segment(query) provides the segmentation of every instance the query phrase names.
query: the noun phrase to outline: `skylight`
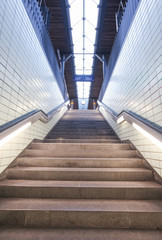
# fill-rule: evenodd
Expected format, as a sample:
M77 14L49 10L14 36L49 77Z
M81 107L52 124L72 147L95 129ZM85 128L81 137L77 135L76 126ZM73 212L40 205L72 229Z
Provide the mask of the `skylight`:
M94 46L95 41L96 31L98 16L98 5L101 0L69 0L70 10L70 15L72 31L72 35L74 47L73 46L74 52L75 75L92 75L93 71ZM91 82L76 82L77 86L78 101L79 109L87 109L88 105L88 101L90 93Z

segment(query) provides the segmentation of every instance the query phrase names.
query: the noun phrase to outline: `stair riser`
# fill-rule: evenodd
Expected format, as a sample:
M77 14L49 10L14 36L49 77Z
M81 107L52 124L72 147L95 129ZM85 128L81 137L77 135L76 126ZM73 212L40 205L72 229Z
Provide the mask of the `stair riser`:
M76 132L70 133L72 132L52 132L51 131L50 136L56 136L60 137L65 136L69 136L69 138L71 137L75 137L77 140L78 136L86 137L87 135L87 137L90 136L95 138L95 136L102 137L110 136L114 136L117 137L112 133L100 133L92 132L94 133L88 132L90 133L86 132L82 132L80 133Z
M97 228L122 229L120 228L127 229L162 229L162 213L156 213L148 212L150 213L136 212L96 212L91 211L87 212L69 211L53 211L51 208L51 211L46 211L36 210L38 211L30 210L21 210L17 211L17 210L13 211L5 210L6 211L0 210L0 226L10 226L33 227L49 227L82 228Z
M69 125L71 124L63 124L65 125L60 125L54 126L56 127L51 130L54 131L65 131L63 130L68 131L76 131L74 130L81 132L81 130L86 131L86 130L91 131L99 131L97 132L104 131L112 131L114 133L113 129L108 127L107 125L92 125L94 126L89 125L73 124Z
M59 142L62 143L120 143L120 140L114 139L106 139L108 140L102 139L67 139L61 140L57 139L59 140L53 139L46 139L42 141L46 143L49 143L47 142L56 143L54 142L59 143Z
M77 131L81 132L81 130L86 131L84 130L93 131L99 131L97 132L104 131L111 131L115 132L110 128L109 129L106 125L104 126L97 126L93 125L93 127L91 126L85 125L87 126L77 125L73 125L75 124L71 125L67 124L66 126L62 125L62 126L57 125L53 130L54 131Z
M136 157L136 151L134 150L128 150L110 151L103 151L94 149L94 151L90 151L89 149L84 149L80 150L80 151L75 148L71 149L66 149L64 152L62 149L58 149L54 151L50 150L45 150L29 149L25 150L22 156L41 157L68 157L76 157L91 158L95 157L100 158L125 158Z
M51 131L50 135L63 136L70 136L68 137L73 136L75 136L77 140L78 136L83 136L83 137L88 135L92 136L96 137L94 136L100 136L98 137L102 136L100 137L112 135L116 136L113 134L113 132L106 133L102 132L99 133L94 131L95 132L90 132L86 131L85 133L85 131L79 132L76 131L72 132L68 131L70 132L66 131L68 132L63 131L63 132L60 131L56 132L58 131L54 132L56 131L52 132Z
M76 143L78 144L72 143L60 143L62 144L56 143L33 143L32 145L31 143L31 148L34 149L46 150L55 151L66 151L66 152L70 150L73 151L75 148L75 151L90 151L94 152L97 151L114 151L127 150L131 150L130 146L129 144L113 143L115 144L107 143L108 144L100 143L102 144L94 143L95 144L91 143L87 144L81 143Z
M118 188L113 188L115 189L109 188L90 188L88 187L84 188L74 187L76 188L70 187L27 187L21 186L13 187L15 186L2 187L1 185L0 190L0 197L25 198L44 198L65 199L116 199L131 200L162 199L162 189L146 189L142 188L140 189L122 188L124 189Z
M19 228L15 229L11 228L1 228L0 235L0 239L7 240L31 240L35 239L44 240L94 240L161 240L162 238L162 231L150 230L131 230L123 229L125 230L119 229L121 230L115 229L117 230L109 229L93 229L63 228ZM12 237L15 236L15 238ZM35 236L35 238L32 237Z
M63 128L57 129L58 128L54 129L51 133L61 133L59 134L65 133L72 134L76 133L81 134L100 134L98 135L102 134L100 135L105 134L112 134L115 133L111 130L101 129L91 129L85 128L87 129L83 128L83 129L81 128L77 129L79 128L73 129L75 128L71 129L67 128L65 129L61 129Z
M105 135L101 136L95 135L69 135L71 136L67 135L54 135L50 134L48 137L48 139L55 139L59 138L64 139L77 139L75 138L80 139L118 139L117 136L113 135Z
M108 127L108 124L102 119L104 118L95 118L94 120L94 116L88 117L80 116L82 117L76 117L78 118L74 117L66 118L65 120L65 118L61 120L60 124L63 124L65 127L65 124L75 124L80 123L85 125L88 124L91 126L95 123L96 124L101 124L99 125L106 124L107 124Z
M137 168L144 167L143 161L140 159L128 160L104 160L106 161L100 160L94 160L96 161L86 159L77 161L77 159L75 160L69 160L67 159L63 160L57 159L59 160L49 159L33 159L27 158L29 159L18 159L17 162L19 166L23 166L34 167L36 166L41 167L79 167L92 168L90 167L105 168L127 168L131 167L132 168Z
M78 171L72 172L62 171L58 172L48 171L39 171L19 170L15 170L9 169L7 172L7 178L10 179L20 179L41 180L68 180L97 181L148 181L153 179L153 177L151 171L143 172L144 171L136 172L110 172L106 173L102 172L76 172Z
M88 113L84 114L77 113L71 114L73 113L68 114L67 112L66 116L65 114L61 120L61 122L72 120L70 121L79 121L79 122L83 120L81 119L86 119L86 121L91 121L91 117L92 118L94 122L98 122L100 121L105 122L104 118L100 115L98 113L94 114L92 113L86 114Z
M86 129L91 131L92 130L98 130L98 131L102 130L106 130L113 131L112 128L108 127L108 125L107 124L103 125L93 124L93 126L90 124L89 126L88 124L86 125L76 123L76 124L74 123L70 124L66 123L64 124L55 126L55 129L54 127L53 131L56 130L63 130L61 131L65 130L65 131L69 129L73 131L74 130L78 130L79 132L82 128L84 130Z

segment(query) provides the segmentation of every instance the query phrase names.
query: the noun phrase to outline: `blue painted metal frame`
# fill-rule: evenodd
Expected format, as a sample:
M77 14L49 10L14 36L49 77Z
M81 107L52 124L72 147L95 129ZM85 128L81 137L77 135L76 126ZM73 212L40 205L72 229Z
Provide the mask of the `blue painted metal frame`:
M123 15L119 30L117 34L116 38L114 42L113 47L111 52L105 77L100 91L99 97L99 101L103 102L102 101L102 99L106 90L112 73L117 60L121 49L123 45L125 39L130 26L131 26L132 21L136 11L138 7L138 5L141 0L128 0L128 2L126 4L124 15Z
M27 13L29 17L34 29L39 41L41 45L44 50L46 56L49 62L54 75L55 75L58 85L63 96L65 101L67 101L68 100L67 89L65 81L61 75L60 71L56 57L55 53L50 37L46 28L39 4L37 0L22 0L23 3Z

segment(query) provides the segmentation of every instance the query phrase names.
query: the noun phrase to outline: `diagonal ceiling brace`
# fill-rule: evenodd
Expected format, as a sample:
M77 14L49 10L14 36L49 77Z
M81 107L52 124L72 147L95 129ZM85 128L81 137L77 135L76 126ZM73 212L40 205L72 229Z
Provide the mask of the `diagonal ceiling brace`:
M65 57L65 54L61 54L59 49L57 49L57 53L60 64L60 71L64 79L65 64L72 56L73 54L68 55L70 56Z
M104 53L101 58L98 54L95 54L96 57L102 62L103 70L103 78L105 77L107 66L107 64Z
M67 62L73 55L74 54L70 54L67 58L66 57L64 61Z
M102 55L102 58L97 54L94 55L103 63L104 61L104 57Z

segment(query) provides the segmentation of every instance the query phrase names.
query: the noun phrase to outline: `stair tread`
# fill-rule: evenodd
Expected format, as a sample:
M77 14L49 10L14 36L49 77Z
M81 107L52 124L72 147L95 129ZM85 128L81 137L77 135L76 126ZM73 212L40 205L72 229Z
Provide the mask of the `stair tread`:
M48 143L44 142L40 143L42 142L38 143L37 142L30 144L33 145L45 145L43 146L48 145L65 146L63 145L67 146L69 145L72 146L87 146L87 143ZM112 146L110 145L117 146L130 146L130 144L126 143L120 143L122 142L116 143L111 143L107 142L109 143L88 143L88 145L93 146L93 145L96 146L103 146L101 147L106 146L106 147L108 146Z
M83 141L83 140L87 141L91 140L98 141L102 141L107 140L105 141L109 140L110 142L110 140L114 141L114 139L115 138L110 139L109 137L109 139L105 138L104 140L104 138L100 139L94 139L96 138L92 139L90 139L84 138L86 139L82 138L81 140ZM119 140L120 142L122 141L118 138L116 139L115 140ZM71 141L70 137L69 139L66 139L67 142L68 140ZM72 140L78 140L78 138L74 139ZM49 139L43 139L45 140L49 140ZM51 140L53 139L50 139L50 141ZM55 139L54 138L54 140L55 140Z
M26 198L1 198L0 201L0 211L21 210L25 210L30 211L34 210L45 211L77 211L81 212L88 211L103 212L101 211L108 212L154 212L158 212L162 213L162 201L158 200L115 200L83 199L52 199Z
M92 136L86 135L86 137L81 135L72 135L74 136L70 136L70 138L71 139L77 139L75 138L80 139L86 139L84 138L89 139L95 139L93 138L98 139L103 139L101 138L106 139L104 138L109 139L113 139L117 140L116 139L118 140L118 137L114 135L110 135L102 136L94 135ZM65 135L55 136L57 135L49 135L47 139L60 139L64 140L69 139L69 137L69 136Z
M89 161L87 160L98 161L103 160L107 161L111 160L112 161L127 161L136 160L140 160L142 161L143 159L138 157L134 157L130 158L132 157L124 158L117 158L119 157L110 158L106 157L108 158L99 158L97 157L93 158L83 157L85 158L79 157L65 157L67 158L63 157L36 157L38 156L34 157L30 156L29 157L23 156L24 157L20 157L16 158L19 160L23 159L21 160L28 159L37 159L44 160L42 159L48 160L46 159L61 160L68 160L66 161L73 160L79 161L84 160L85 160Z
M70 167L71 168L65 167L14 167L16 168L11 168L7 170L10 171L52 171L57 172L61 171L72 172L150 172L151 170L144 168L83 168L85 167L80 168Z
M65 181L45 180L47 181L41 180L6 180L2 182L0 182L0 187L2 186L6 187L13 186L11 187L17 186L30 187L71 187L76 188L74 187L85 188L89 188L87 187L96 188L148 188L146 189L153 188L162 189L162 185L159 184L153 181L94 181Z
M114 149L116 148L112 149L101 149L97 148L93 150L95 151L93 152L101 150L105 150L105 154L109 153L110 152L116 152L118 150L117 154L119 152L129 152L136 153L136 150L132 149L121 149L123 148L119 149ZM41 151L45 151L49 152L50 151L61 150L64 148L63 147L59 148L56 148L58 149L52 148L47 149L49 148L36 148L26 149L25 152L29 152L36 151L40 152ZM86 148L81 150L84 152L85 150L88 151L86 150L91 150L91 148ZM79 149L75 149L74 147L75 152L78 151L79 151ZM66 148L65 151L67 150Z
M24 228L1 228L0 231L0 239L7 240L31 240L35 239L48 240L82 240L120 240L140 240L161 240L162 238L162 231L150 230L132 230L128 229L124 230L106 229L82 229L74 228L76 229L58 228Z
M88 143L93 142L91 143L95 142L99 142L97 143L103 142L107 143L116 142L120 143L121 141L118 139L103 139L105 138L101 139L86 139L82 138L84 139L58 139L58 141L66 141L68 143L69 141L69 143L73 141L74 142L78 142L78 141L87 143L88 141ZM52 138L50 139L45 139L44 138L43 143L46 142L48 143L49 140L49 142L56 141L56 139L52 139Z

